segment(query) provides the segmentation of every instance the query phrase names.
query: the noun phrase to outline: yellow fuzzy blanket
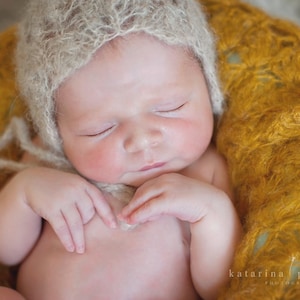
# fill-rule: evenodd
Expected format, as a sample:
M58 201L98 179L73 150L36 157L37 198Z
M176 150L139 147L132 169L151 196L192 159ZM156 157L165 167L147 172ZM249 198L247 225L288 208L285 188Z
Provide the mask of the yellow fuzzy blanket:
M228 106L217 133L217 146L228 161L232 181L236 195L236 206L245 228L245 237L237 251L234 263L228 274L230 281L229 286L221 292L220 299L292 299L300 299L300 141L300 29L287 22L273 19L258 10L236 0L202 0L210 18L210 22L218 37L218 44L220 75ZM0 35L0 134L12 115L25 114L25 108L18 96L14 81L12 55L15 44L14 28ZM2 156L10 157L17 160L21 154L14 144L11 149L1 152ZM8 283L6 273L1 272L0 284ZM0 185L6 180L6 174L0 174Z
M219 39L218 46L221 81L228 101L228 109L223 118L217 137L218 148L228 160L232 180L236 194L236 205L244 224L246 235L236 255L234 264L228 275L231 279L230 286L223 293L221 299L300 299L300 121L300 29L290 23L270 18L258 10L234 0L203 0L210 15L210 22Z

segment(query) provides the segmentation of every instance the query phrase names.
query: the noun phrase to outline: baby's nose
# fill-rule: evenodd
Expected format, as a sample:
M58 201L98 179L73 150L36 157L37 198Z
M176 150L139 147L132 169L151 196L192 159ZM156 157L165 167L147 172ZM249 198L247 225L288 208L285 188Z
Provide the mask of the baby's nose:
M155 128L146 128L136 127L130 132L124 142L124 146L125 150L131 153L137 152L157 147L162 141L163 139L163 135L161 131Z

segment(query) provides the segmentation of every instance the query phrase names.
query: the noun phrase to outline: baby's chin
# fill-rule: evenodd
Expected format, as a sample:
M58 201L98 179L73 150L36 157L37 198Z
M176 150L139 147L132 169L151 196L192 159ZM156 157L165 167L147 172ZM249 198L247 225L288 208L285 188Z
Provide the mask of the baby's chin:
M145 183L158 177L163 175L173 173L177 173L181 171L181 169L173 168L175 169L161 169L149 170L141 172L137 172L128 176L124 176L123 180L119 183L137 188Z
M156 170L150 170L148 171L136 172L132 174L128 174L128 176L124 176L122 183L126 185L132 186L136 188L137 188L142 185L146 182L156 178L166 173L170 173L168 172Z
M110 185L122 185L131 186L137 188L147 182L160 176L165 174L176 173L180 172L187 167L185 162L178 160L177 162L176 160L171 162L156 165L152 168L142 170L125 172L120 175L111 176L110 178L101 173L94 176L85 176L94 182L101 182Z

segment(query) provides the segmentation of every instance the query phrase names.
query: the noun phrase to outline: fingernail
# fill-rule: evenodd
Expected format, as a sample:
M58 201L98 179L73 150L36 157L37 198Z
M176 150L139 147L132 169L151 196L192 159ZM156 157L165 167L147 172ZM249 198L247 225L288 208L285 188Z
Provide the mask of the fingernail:
M76 250L75 249L74 245L68 245L66 248L67 251L71 253L72 253Z
M129 224L123 221L119 221L119 223L121 230L126 231L132 230L136 228L138 225L139 224Z
M117 215L117 219L121 221L125 221L125 219L122 214L123 213L121 213Z
M83 254L85 251L85 247L83 246L79 246L76 248L76 252L79 254Z
M117 227L117 222L115 220L111 220L110 224L109 224L112 229L116 229Z

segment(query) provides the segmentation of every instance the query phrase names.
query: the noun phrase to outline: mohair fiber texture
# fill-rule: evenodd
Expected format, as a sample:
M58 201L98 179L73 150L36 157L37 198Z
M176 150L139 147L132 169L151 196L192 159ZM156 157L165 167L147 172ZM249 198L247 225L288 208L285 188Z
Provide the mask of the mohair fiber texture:
M16 84L14 72L14 53L16 46L15 28L13 27L2 33L0 33L0 137L13 117L21 117L25 115L26 108L24 101L19 97L19 93ZM17 162L20 158L22 153L21 149L15 144L8 147L4 147L12 141L4 138L0 140L0 160L8 160ZM1 168L0 175L0 183L3 183L8 174L4 168Z
M236 0L201 0L208 15L208 19L218 39L217 43L220 77L227 103L227 107L216 134L217 147L227 160L234 190L236 207L243 223L245 235L236 253L233 265L228 274L230 280L228 286L222 290L219 299L239 300L282 299L292 300L300 299L300 157L299 149L300 141L300 29L289 22L273 19L257 9ZM12 60L15 47L15 28L0 35L0 109L1 131L5 128L12 116L26 114L27 110L18 95L14 82L15 75ZM18 145L12 144L4 153L17 161L19 157ZM1 272L0 284L11 284L5 272Z
M131 33L146 33L169 45L180 46L190 50L201 65L207 82L213 111L217 115L221 115L223 108L223 96L220 90L215 65L214 39L208 26L200 5L196 0L166 0L162 1L154 0L91 0L87 1L77 0L30 0L18 30L18 45L16 53L17 71L17 77L21 93L27 103L32 121L45 145L58 154L63 154L61 141L58 132L55 117L55 93L60 85L77 70L87 64L99 48L108 42L118 37L123 37Z

